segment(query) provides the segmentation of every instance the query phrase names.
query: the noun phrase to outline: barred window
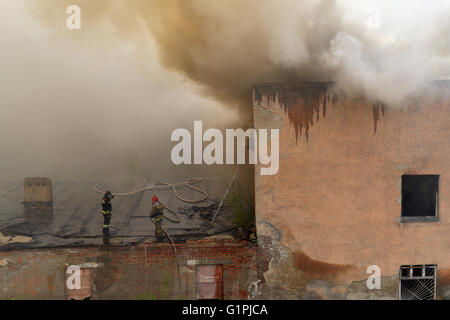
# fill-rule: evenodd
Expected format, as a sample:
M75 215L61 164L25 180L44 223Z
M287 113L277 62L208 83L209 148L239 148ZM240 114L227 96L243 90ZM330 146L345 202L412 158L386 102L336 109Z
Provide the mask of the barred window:
M434 300L436 295L436 272L437 268L436 265L406 265L400 267L400 289L399 294L401 300Z

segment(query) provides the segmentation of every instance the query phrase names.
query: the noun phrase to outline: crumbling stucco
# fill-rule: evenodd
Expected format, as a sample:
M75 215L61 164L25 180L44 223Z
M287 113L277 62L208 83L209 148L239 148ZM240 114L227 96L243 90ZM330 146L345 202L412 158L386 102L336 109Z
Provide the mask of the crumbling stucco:
M32 238L27 236L4 236L0 231L0 246L8 244L17 243L27 243L32 241Z
M302 125L296 129L292 117L284 108L285 98L278 99L278 91L288 98L293 85L255 86L253 105L255 128L280 128L279 172L272 176L255 176L256 216L261 254L258 277L261 281L259 287L265 298L274 299L293 297L320 299L398 299L399 267L405 264L436 264L438 273L437 288L438 299L448 297L448 285L444 280L444 272L450 268L450 247L447 240L450 229L449 203L450 167L450 112L449 95L444 92L427 91L420 97L411 97L401 106L388 106L361 98L341 97L332 106L327 104L326 115L317 111L317 100L312 99L306 108L313 111L314 127L309 114L301 120L309 123L309 127ZM403 174L440 174L439 205L439 219L435 221L404 224L399 220L401 209L399 180ZM367 266L376 265L381 269L382 289L369 290L366 285ZM287 277L298 280L293 273L296 269L301 271L307 281L305 289L302 284L295 287L304 294L292 295L285 283ZM278 263L290 276L280 277L271 270ZM297 143L306 136L296 134L299 128L303 134L308 128L308 143ZM445 82L440 90L448 92L450 82ZM261 235L261 229L275 227ZM259 164L254 171L259 172Z
M313 261L304 254L296 255L288 248L282 244L280 231L268 222L261 222L258 226L258 236L259 246L269 258L268 266L264 266L264 262L258 265L258 269L262 271L262 280L255 284L250 298L257 299L265 299L269 298L284 299L327 300L332 299L339 300L343 299L356 300L367 299L372 300L379 299L383 300L390 299L396 299L398 295L398 276L391 276L381 277L381 289L368 289L366 279L344 283L334 282L334 274L350 270L353 266L337 266L318 261Z
M285 299L299 299L305 292L307 281L305 274L294 266L294 257L291 251L285 247L277 240L272 240L272 246L273 252L269 265L268 270L264 273L264 277L268 290L276 290L281 296L281 291Z
M200 264L223 264L223 292L225 299L246 299L248 285L256 279L256 246L246 241L223 239L211 239L196 241L192 240L183 244L177 243L178 261L180 265L181 289L178 285L177 271L172 245L163 243L148 243L131 246L89 247L69 248L0 250L0 299L67 299L68 295L65 279L67 268L71 265L90 269L92 299L196 299L196 264L186 262L195 261Z

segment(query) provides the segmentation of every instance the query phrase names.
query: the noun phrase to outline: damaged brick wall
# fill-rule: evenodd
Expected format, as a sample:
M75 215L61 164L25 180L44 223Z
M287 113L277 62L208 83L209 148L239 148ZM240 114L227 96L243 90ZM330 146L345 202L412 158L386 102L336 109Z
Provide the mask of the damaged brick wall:
M65 282L65 270L70 265L78 265L83 268L91 268L92 288L92 299L196 299L196 288L195 265L200 264L223 264L223 299L247 299L249 284L256 279L256 245L245 241L225 240L200 240L198 241L189 241L184 244L177 244L177 248L181 278L181 290L178 290L178 280L173 249L171 244L146 243L135 246L126 246L39 249L9 250L0 251L0 276L1 282L0 299L68 299Z
M255 176L255 202L258 236L258 297L273 299L397 299L399 283L398 274L401 264L437 264L437 295L439 299L450 299L449 273L450 267L450 244L447 237L450 232L450 115L449 82L444 82L418 96L410 97L402 106L392 106L334 91L331 84L265 84L253 87L255 129L280 128L280 165L278 173L272 176ZM434 222L400 223L402 174L440 174L439 219ZM367 269L371 264L381 267L381 290L369 290L366 285ZM261 170L257 164L255 172Z

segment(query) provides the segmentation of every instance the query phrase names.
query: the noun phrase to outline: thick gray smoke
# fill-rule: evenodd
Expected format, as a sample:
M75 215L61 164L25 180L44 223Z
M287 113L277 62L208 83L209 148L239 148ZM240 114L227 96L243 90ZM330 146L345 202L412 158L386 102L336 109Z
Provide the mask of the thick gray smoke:
M381 0L302 0L245 0L212 1L204 0L149 0L107 1L76 1L87 15L98 21L110 23L117 33L127 38L140 32L149 32L148 41L156 41L160 60L165 66L204 86L206 91L231 107L236 106L248 108L250 87L253 83L269 81L335 81L346 90L395 104L428 81L450 75L449 53L450 49L450 1L399 0L395 1ZM40 14L48 20L62 10L69 1L60 1L59 7L54 7L54 1L37 1ZM45 2L50 5L42 8ZM87 29L86 34L93 32Z
M68 167L61 164L61 159L72 159L80 169L92 170L92 163L117 162L128 149L141 150L143 146L153 151L146 157L153 163L169 162L170 146L168 135L173 128L191 125L193 119L214 120L235 120L236 114L229 110L238 110L242 126L251 116L251 84L262 82L293 81L334 81L346 91L394 105L432 80L450 77L450 21L450 0L438 1L405 0L392 1L348 0L342 1L298 0L190 0L39 0L30 2L10 1L2 2L0 35L2 43L1 62L4 72L0 75L2 109L5 113L3 132L16 143L1 142L11 167L33 161L64 171ZM72 3L81 7L82 27L80 31L68 31L65 26L66 9ZM22 21L15 16L27 17ZM49 152L55 157L47 158Z
M167 72L158 62L154 44L150 41L137 52L134 47L138 36L132 40L120 37L109 29L108 23L98 23L90 38L87 34L66 33L65 23L67 16L64 9L54 27L46 26L35 15L31 14L28 1L0 1L0 164L0 181L21 180L27 176L47 176L55 180L66 180L102 181L119 178L126 180L138 177L155 179L179 179L195 174L172 164L170 160L171 143L169 134L178 127L191 128L194 120L203 119L206 126L221 127L235 121L238 116L213 100L203 98L197 85L191 83L174 73Z

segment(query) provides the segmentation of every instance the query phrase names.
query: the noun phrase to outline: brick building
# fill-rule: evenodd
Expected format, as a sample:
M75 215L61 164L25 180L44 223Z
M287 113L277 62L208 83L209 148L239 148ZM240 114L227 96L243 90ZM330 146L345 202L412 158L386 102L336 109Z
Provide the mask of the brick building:
M180 271L181 289L179 285L175 257L172 245L164 243L145 243L129 246L114 245L110 246L47 248L20 250L0 250L0 277L2 281L2 289L0 295L2 299L82 299L88 297L92 299L196 299L200 298L235 299L247 299L247 290L252 278L256 277L255 245L248 242L226 239L189 241L176 245ZM70 274L69 266L80 266L81 276L81 290L71 290L65 285ZM207 276L212 268L215 277Z
M259 249L258 259L259 298L279 299L450 299L450 116L449 81L438 81L425 90L410 96L403 105L391 106L363 98L353 97L334 89L332 83L268 84L255 85L253 93L255 128L278 128L280 132L279 156L280 162L278 174L271 176L256 175L256 214ZM379 271L381 278L380 288L369 289L367 279Z
M450 187L450 114L449 81L441 81L408 98L403 105L392 106L349 95L334 88L333 83L269 84L255 85L253 92L255 129L276 128L280 130L280 160L278 174L271 176L255 175L255 200L257 231L257 246L250 242L233 239L231 217L223 212L213 225L207 225L227 185L204 181L202 186L210 195L208 201L197 207L179 202L167 191L159 193L161 197L181 212L181 223L165 225L176 242L177 259L171 243L154 244L153 227L147 218L151 194L115 200L111 228L111 245L103 246L98 196L89 184L56 182L48 194L54 198L44 201L52 206L51 210L35 211L24 208L23 198L42 180L32 180L31 190L21 184L0 184L0 278L2 282L0 298L81 299L87 297L95 299L193 299L197 298L252 299L450 299ZM74 291L66 286L71 265L80 267L82 287ZM380 282L366 280L380 273Z
M133 197L115 198L113 202L113 215L110 228L110 245L103 245L102 218L100 211L101 195L93 191L92 184L80 183L54 182L53 187L53 198L44 201L52 205L51 210L24 206L23 199L33 202L33 190L43 193L42 187L51 190L50 179L25 179L25 184L0 183L0 190L3 196L0 200L0 299L228 299L247 299L249 285L256 279L256 244L244 240L234 239L231 233L233 226L227 208L222 209L212 225L210 221L226 188L226 181L205 180L195 186L208 191L209 199L195 206L180 201L168 190L160 190L157 195L171 207L178 210L181 222L177 224L167 222L163 225L175 242L176 254L171 242L159 243L154 241L154 227L148 216L153 193L145 192ZM188 190L177 190L180 194L190 199L195 199L196 195ZM78 271L80 282L78 287L72 277Z

